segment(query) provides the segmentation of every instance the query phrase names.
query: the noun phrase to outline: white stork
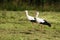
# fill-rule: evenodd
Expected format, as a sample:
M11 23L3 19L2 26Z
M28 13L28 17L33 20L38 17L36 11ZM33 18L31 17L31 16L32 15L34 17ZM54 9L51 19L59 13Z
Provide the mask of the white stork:
M49 23L45 20L41 18L38 18L39 12L35 12L37 13L36 18L36 22L40 24L47 25L50 27L51 27L51 24Z
M26 10L25 9L26 15L28 20L35 23L36 21L34 17L28 15L28 11Z

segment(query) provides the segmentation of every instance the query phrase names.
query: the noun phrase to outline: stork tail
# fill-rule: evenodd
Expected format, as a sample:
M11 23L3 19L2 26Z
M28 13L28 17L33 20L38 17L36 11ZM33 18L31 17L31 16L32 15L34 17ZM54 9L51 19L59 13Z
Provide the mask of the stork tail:
M51 26L51 24L49 23L45 20L44 19L46 26L47 24L50 28Z
M51 26L50 22L49 24L45 19L44 21L46 22L42 23L39 24L49 25L47 26L51 27Z

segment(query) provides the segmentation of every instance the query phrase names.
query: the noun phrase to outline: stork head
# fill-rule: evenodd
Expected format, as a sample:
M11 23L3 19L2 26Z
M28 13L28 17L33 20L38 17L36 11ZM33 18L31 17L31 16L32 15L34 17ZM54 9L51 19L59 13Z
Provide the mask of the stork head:
M28 10L25 10L26 13L28 13Z
M28 10L25 10L27 17L28 15Z
M37 18L39 14L39 13L37 10L36 15Z
M38 10L37 12L36 12L38 16L39 14Z

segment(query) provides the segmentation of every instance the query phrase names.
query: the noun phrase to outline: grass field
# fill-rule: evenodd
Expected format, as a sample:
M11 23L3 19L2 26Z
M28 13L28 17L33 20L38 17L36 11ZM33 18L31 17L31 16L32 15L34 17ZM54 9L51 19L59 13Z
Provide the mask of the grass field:
M37 23L33 24L29 21L27 19L24 11L0 11L0 40L60 40L60 12L40 12L39 17L43 18L44 19L45 19L51 23L52 27L49 27L45 25L43 25L44 27L42 32L41 29L41 24L35 24ZM35 16L35 11L29 11L29 15L34 16Z

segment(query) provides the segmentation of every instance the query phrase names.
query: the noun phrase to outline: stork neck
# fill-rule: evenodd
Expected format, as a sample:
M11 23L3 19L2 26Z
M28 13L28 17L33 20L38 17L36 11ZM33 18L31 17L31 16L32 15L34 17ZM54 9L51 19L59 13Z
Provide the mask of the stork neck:
M39 12L37 12L36 17L37 18L39 14Z
M28 16L28 12L26 12L26 16Z
M38 15L38 13L36 16L37 19Z

